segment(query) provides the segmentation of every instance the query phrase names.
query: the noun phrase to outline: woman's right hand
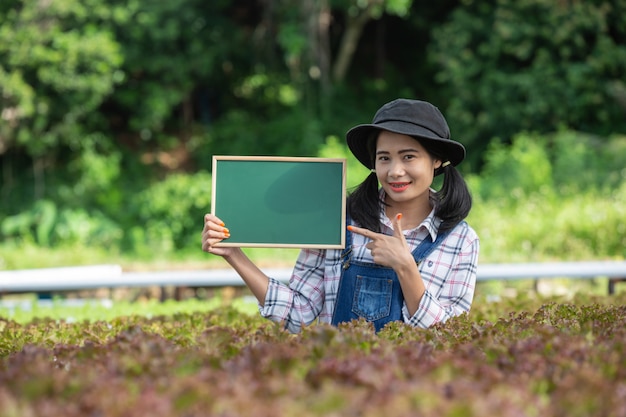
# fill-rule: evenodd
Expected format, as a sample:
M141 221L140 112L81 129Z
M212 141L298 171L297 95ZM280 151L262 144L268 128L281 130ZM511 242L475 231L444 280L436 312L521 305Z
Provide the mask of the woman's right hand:
M234 252L235 248L229 247L216 247L215 245L230 236L230 232L225 226L222 220L211 214L206 214L204 217L204 226L202 234L202 250L215 255L226 257Z
M230 232L225 226L223 221L217 217L211 214L204 215L204 226L202 234L202 250L215 255L221 256L231 265L244 281L256 297L259 302L263 305L269 283L269 278L255 265L250 260L245 254L240 247L232 247L214 246L230 236Z

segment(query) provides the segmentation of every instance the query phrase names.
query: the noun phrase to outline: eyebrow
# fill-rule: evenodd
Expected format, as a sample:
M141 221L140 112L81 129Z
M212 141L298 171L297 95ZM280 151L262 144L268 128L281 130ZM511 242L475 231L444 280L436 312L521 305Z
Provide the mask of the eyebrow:
M420 152L418 149L414 148L408 148L406 149L402 149L397 152L400 154L414 152L418 153ZM381 150L376 152L377 155L382 154L390 154L390 152L389 151Z

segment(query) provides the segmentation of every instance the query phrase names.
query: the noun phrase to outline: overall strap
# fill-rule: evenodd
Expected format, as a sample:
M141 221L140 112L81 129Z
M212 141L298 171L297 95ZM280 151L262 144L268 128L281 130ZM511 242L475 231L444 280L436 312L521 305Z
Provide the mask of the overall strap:
M343 269L347 269L350 264L350 255L352 251L352 233L346 228L345 247L341 253L341 257ZM351 220L350 216L346 213L346 225L349 225Z
M420 243L412 253L415 260L418 265L444 240L451 233L451 229L444 232L438 233L437 237L433 243L430 233L421 243Z

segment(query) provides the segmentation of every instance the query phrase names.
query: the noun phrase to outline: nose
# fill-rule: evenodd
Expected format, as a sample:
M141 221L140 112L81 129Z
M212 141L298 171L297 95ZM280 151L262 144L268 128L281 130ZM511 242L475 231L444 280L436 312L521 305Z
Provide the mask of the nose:
M392 162L392 163L389 170L389 176L394 178L403 176L405 173L404 167L401 161L396 160Z

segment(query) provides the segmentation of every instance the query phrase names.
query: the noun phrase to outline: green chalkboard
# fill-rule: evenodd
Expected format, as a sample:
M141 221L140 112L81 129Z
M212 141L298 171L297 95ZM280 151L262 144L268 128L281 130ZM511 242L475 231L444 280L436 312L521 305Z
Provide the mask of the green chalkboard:
M345 159L235 156L214 156L212 170L212 205L211 212L222 220L230 232L230 237L218 244L222 246L257 247L338 248L343 248L345 244Z

